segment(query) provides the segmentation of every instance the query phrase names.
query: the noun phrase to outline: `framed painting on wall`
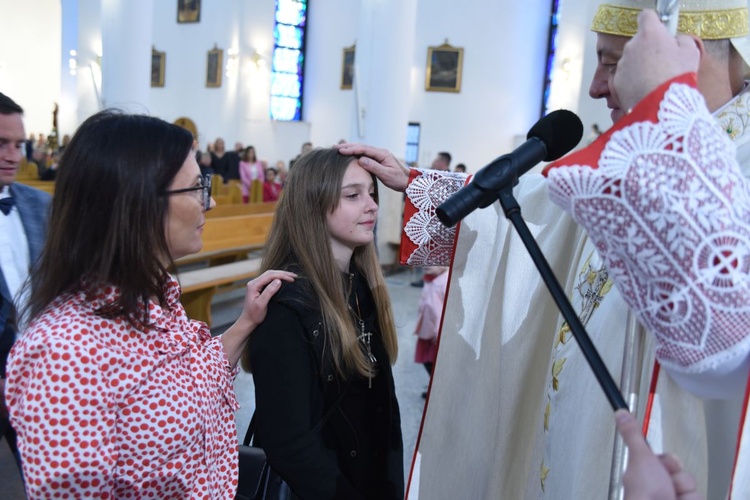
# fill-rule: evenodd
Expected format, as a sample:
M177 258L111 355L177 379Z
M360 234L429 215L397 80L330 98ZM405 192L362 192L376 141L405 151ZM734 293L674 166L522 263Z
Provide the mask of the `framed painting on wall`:
M152 48L151 75L151 87L164 87L165 81L165 75L166 53L158 51L153 47Z
M352 89L353 85L354 75L355 49L355 45L343 49L342 68L341 84L340 89Z
M426 77L425 89L429 91L452 92L460 92L461 86L463 55L463 48L454 47L448 44L446 39L446 43L440 46L428 47Z
M222 83L223 50L216 47L208 52L207 59L206 82L206 87L220 87Z
M196 23L200 21L201 0L178 0L177 17L177 23Z

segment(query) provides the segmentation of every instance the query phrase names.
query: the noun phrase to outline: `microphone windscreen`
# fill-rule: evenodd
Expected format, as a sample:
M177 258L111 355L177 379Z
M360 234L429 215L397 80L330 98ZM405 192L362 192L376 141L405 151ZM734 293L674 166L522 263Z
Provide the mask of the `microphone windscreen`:
M583 135L583 124L576 114L568 110L561 109L552 112L540 119L529 131L527 135L527 139L534 137L539 139L546 145L547 155L543 160L548 162L558 159L573 149L580 141Z

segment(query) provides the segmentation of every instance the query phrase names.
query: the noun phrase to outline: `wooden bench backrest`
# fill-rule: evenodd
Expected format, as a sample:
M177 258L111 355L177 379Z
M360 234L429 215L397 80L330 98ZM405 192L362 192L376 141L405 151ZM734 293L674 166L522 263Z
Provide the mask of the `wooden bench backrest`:
M268 202L266 203L232 204L226 205L218 205L213 209L205 213L206 218L229 217L231 216L274 213L276 206L276 202Z
M204 227L202 252L208 252L230 248L248 246L261 246L265 244L273 219L273 213L265 213L263 214L255 214L225 217L207 218Z
M26 160L26 158L23 158L20 163L15 180L22 181L28 180L33 181L39 181L39 169L36 163L31 161Z
M218 206L225 206L233 204L231 195L214 195L212 196Z
M242 203L241 181L232 179L225 183L220 175L214 174L212 176L212 194L218 205L224 205L229 204Z

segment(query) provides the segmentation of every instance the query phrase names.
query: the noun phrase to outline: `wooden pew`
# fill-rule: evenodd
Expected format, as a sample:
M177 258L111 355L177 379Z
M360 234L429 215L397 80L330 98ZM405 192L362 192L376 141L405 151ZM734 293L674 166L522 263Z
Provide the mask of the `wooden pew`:
M216 202L217 206L221 206L230 205L234 202L232 202L232 198L231 196L227 194L228 195L214 195L212 196Z
M247 281L258 273L260 266L260 258L247 259L250 252L262 249L265 244L273 218L273 212L225 217L207 218L204 227L202 252L176 260L177 276L181 284L182 292L181 300L190 318L203 321L211 326L211 301L219 289L241 281ZM205 262L202 268L186 270L185 265L195 264Z
M267 202L265 203L233 204L225 205L218 205L214 208L206 213L206 218L216 218L242 215L261 214L274 213L276 206L276 202Z
M204 226L203 237L203 252L207 252L235 247L241 247L245 246L258 248L264 246L273 218L273 213L260 213L256 214L239 215L227 217L207 218Z
M224 183L222 177L219 175L214 174L212 177L212 197L214 198L218 205L237 204L241 204L242 202L241 182L238 180L230 180L226 183Z
M252 251L262 249L265 244L273 219L273 213L261 213L226 217L206 218L203 234L203 247L200 252L180 258L175 262L178 267L197 262L206 261L211 266L246 258L248 253Z
M203 321L210 327L212 323L211 308L212 299L220 287L230 285L240 281L247 281L258 275L261 263L261 258L253 258L222 265L194 270L177 274L181 286L182 294L180 299L189 318Z

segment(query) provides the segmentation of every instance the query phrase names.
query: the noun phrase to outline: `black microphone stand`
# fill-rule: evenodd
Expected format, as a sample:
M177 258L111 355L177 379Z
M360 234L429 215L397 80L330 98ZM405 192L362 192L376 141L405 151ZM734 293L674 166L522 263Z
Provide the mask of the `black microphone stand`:
M571 330L577 342L614 411L615 410L628 408L623 397L586 331L578 316L566 296L542 252L521 215L521 209L512 192L512 188L510 185L498 191L498 198L506 216L514 226L563 316Z

